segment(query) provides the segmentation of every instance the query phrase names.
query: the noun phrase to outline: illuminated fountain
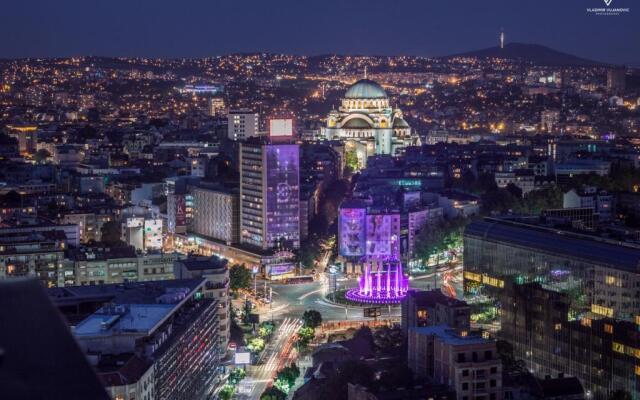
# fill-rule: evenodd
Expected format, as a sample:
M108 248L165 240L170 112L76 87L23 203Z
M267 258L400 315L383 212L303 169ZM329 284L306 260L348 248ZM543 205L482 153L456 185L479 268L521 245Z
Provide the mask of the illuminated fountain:
M390 304L398 303L405 297L409 287L408 283L408 279L403 273L401 262L396 261L387 263L377 262L376 263L370 262L365 263L365 267L364 272L359 281L359 287L350 289L346 292L346 298L352 301L363 303Z

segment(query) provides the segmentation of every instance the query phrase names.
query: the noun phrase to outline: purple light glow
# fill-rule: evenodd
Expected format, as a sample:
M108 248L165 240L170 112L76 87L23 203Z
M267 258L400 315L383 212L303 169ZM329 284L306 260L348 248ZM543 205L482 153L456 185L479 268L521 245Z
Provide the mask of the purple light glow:
M365 270L359 281L359 287L350 289L346 292L346 298L352 301L363 303L390 304L398 303L405 297L409 287L408 282L408 278L402 273L402 267L400 262L394 262L384 265L380 262L375 263L376 267L375 272L372 270L374 263L370 262L365 264Z

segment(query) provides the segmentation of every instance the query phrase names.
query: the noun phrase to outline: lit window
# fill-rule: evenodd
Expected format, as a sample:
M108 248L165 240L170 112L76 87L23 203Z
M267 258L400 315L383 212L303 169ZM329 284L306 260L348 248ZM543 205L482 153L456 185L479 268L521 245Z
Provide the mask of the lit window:
M611 334L613 334L613 325L609 324L604 324L604 332Z

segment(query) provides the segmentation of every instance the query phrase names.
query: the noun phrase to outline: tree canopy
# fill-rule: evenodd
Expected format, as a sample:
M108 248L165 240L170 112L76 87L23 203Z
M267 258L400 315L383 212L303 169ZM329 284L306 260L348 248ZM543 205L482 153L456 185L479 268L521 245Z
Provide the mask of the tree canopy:
M314 328L314 329L321 325L322 321L322 315L317 310L309 309L311 310L306 310L303 314L302 318L305 326L308 327Z
M233 292L237 291L240 289L246 289L250 287L251 283L251 272L243 265L235 264L230 267L229 271L230 287Z

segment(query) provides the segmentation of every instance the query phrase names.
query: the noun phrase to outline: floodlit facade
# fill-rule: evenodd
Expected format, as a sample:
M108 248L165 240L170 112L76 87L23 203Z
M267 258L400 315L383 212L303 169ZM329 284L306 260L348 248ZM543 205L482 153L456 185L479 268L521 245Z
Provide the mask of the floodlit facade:
M263 142L265 141L254 141L240 144L240 243L260 248L264 250L276 248L280 245L292 248L300 248L300 217L299 148L297 144Z
M238 217L239 211L238 194L224 189L201 187L195 187L192 192L194 206L193 211L194 218L193 219L192 229L196 234L222 241L228 244L237 243L238 239Z
M323 136L329 140L340 140L345 142L345 150L357 156L357 163L359 168L366 166L367 157L377 154L388 154L393 155L401 153L403 148L417 143L419 139L412 132L411 128L404 119L401 110L393 108L385 91L378 83L368 79L363 79L358 81L347 90L339 108L330 112L327 119L327 125L323 129Z

